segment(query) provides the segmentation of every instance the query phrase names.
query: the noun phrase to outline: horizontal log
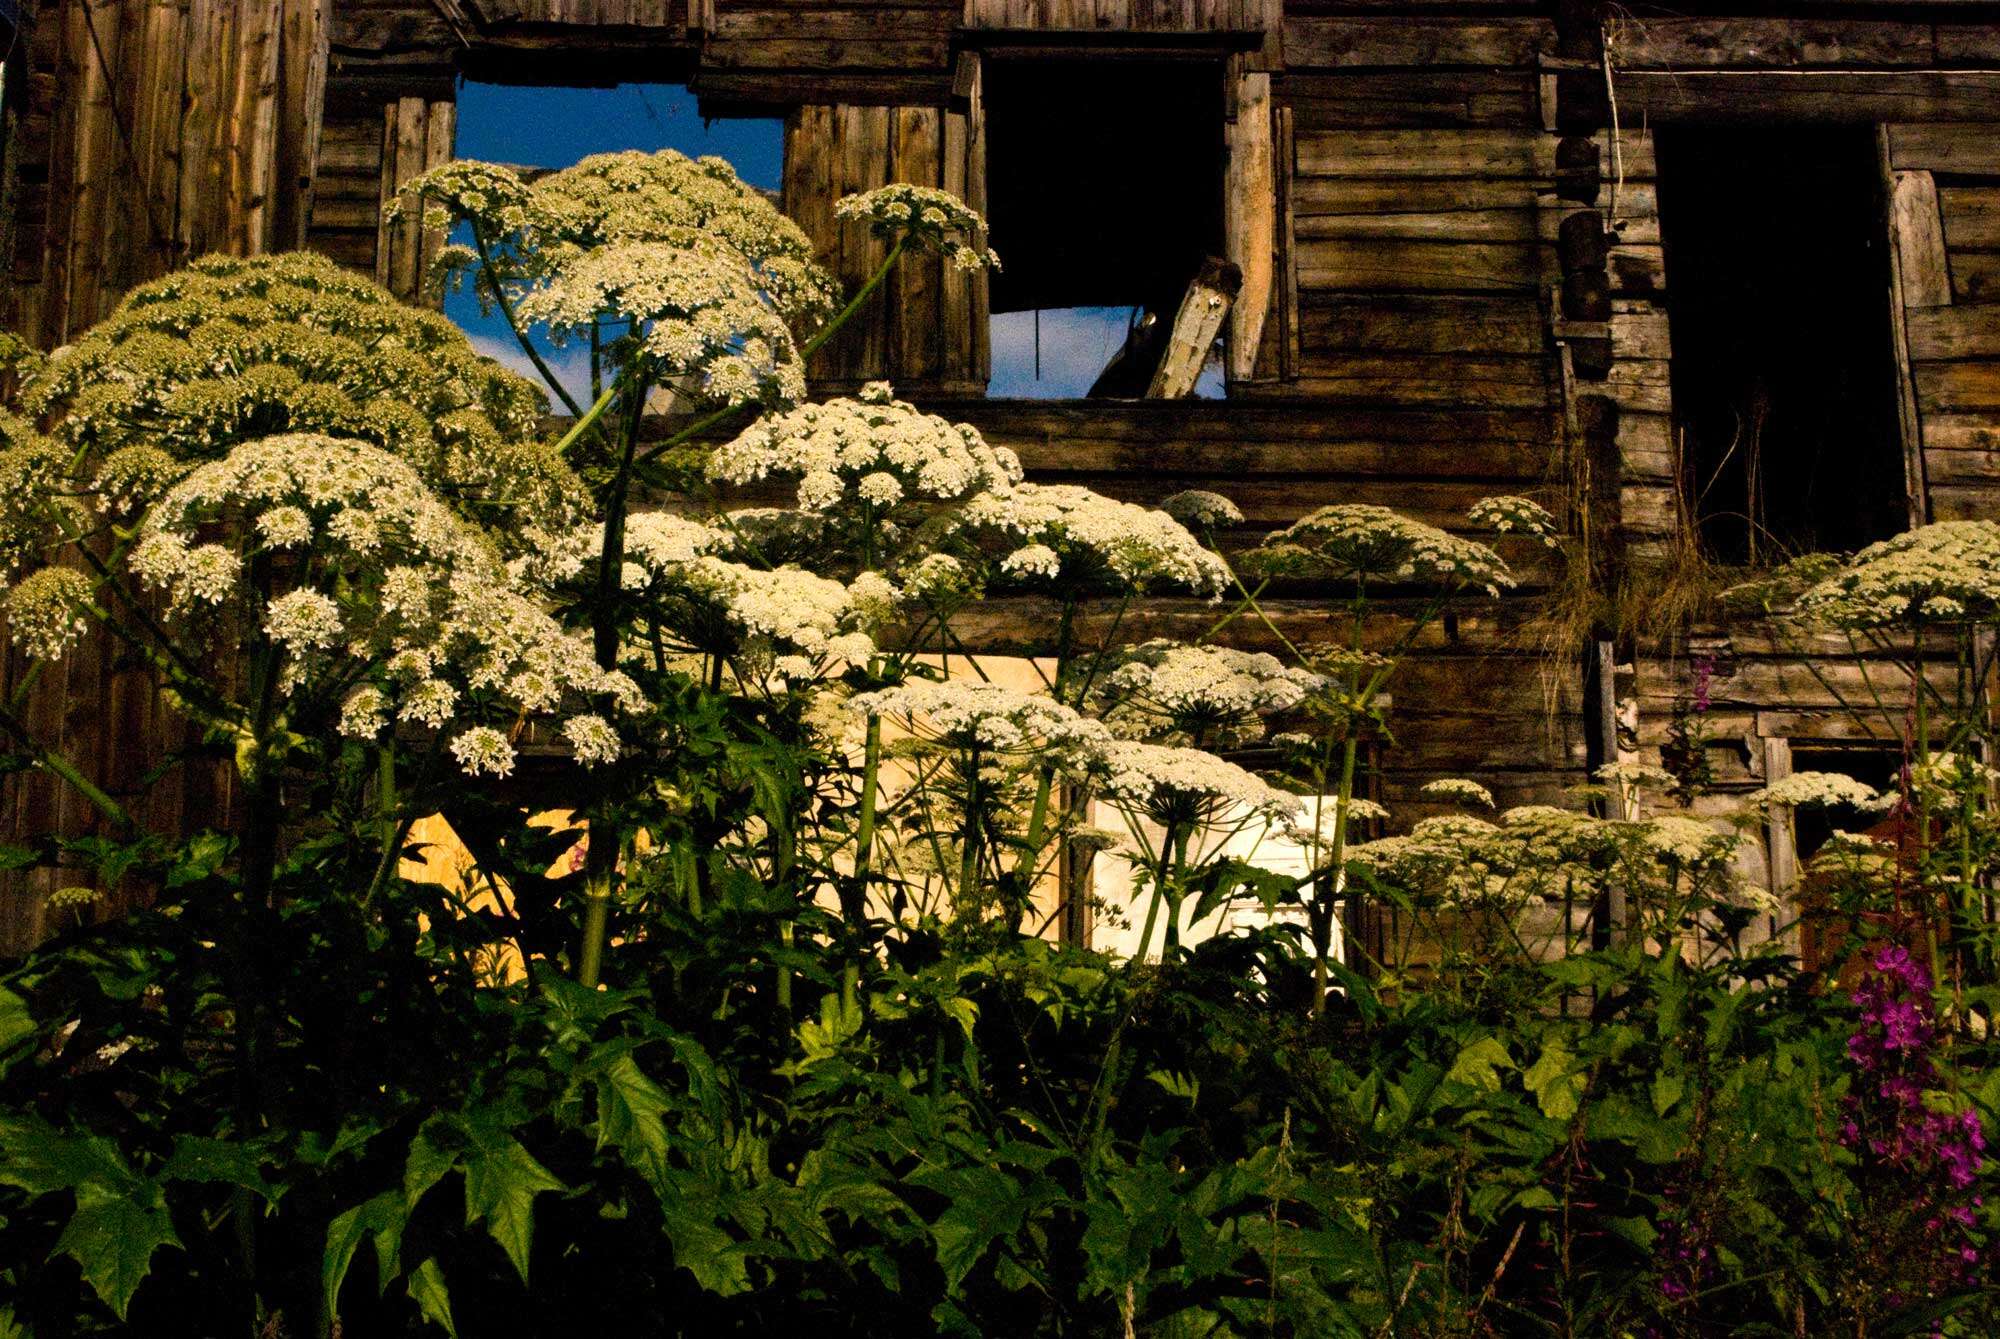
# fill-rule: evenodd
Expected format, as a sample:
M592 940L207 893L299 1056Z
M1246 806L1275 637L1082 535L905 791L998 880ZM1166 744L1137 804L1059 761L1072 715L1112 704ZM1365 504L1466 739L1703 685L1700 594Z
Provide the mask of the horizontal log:
M2000 485L1955 485L1933 485L1929 491L1932 520L1991 520L2000 514Z
M1289 71L1274 78L1274 96L1280 106L1291 108L1297 129L1349 127L1494 126L1532 126L1538 115L1536 78L1532 71L1500 72L1457 70L1448 72L1400 71L1389 73L1346 71L1333 75Z
M2000 363L1979 362L1919 364L1912 369L1917 389L1919 409L1924 413L1976 410L2000 411Z
M1388 295L1344 297L1325 302L1303 300L1300 315L1301 350L1305 356L1335 352L1513 354L1540 354L1547 346L1546 323L1537 301L1528 298Z
M1954 251L1948 258L1954 301L1962 303L2000 303L2000 251Z
M941 36L903 40L886 40L863 37L848 39L799 38L765 38L735 41L712 40L702 51L703 63L724 69L841 70L940 70L949 63L949 37Z
M2000 28L1989 20L1984 22L1961 24L1939 24L1934 28L1936 62L1943 65L2000 64Z
M1905 315L1910 358L1917 363L1972 358L2000 357L2000 304L1945 306L1908 310Z
M1502 292L1538 291L1548 251L1538 244L1436 243L1372 239L1341 241L1301 239L1297 248L1298 283L1301 290L1363 291Z
M1616 71L1694 67L1925 66L1935 59L1931 27L1907 22L1809 18L1681 18L1649 16L1612 22L1606 36L1609 57Z
M1510 208L1479 210L1465 209L1412 213L1337 213L1295 216L1295 237L1301 241L1376 238L1442 242L1532 242L1545 240L1539 211L1529 204Z
M953 421L972 424L991 440L1017 446L1036 439L1052 446L1077 438L1144 444L1172 440L1193 443L1378 442L1395 444L1512 442L1542 445L1552 440L1556 422L1550 413L1495 410L1457 411L1340 407L1307 400L1186 401L1172 406L1138 400L1071 402L983 399L923 400L919 406Z
M1495 406L1525 408L1549 403L1548 368L1544 358L1478 358L1432 355L1410 356L1331 354L1303 357L1297 389L1303 394L1396 404Z
M1657 245L1643 244L1621 245L1611 247L1608 267L1613 293L1622 296L1645 295L1663 293L1665 288L1665 268L1662 248Z
M1946 185L1939 188L1938 193L1947 245L1954 249L2000 249L2000 186L1967 187Z
M1666 359L1621 358L1614 361L1607 377L1598 391L1620 405L1620 409L1655 414L1671 413L1670 364Z
M1938 449L1927 445L1925 452L1925 475L1932 484L1952 486L1979 485L2000 485L2000 449Z
M1964 123L1898 124L1888 126L1889 153L1893 169L1922 170L1951 175L2000 176L2000 138L1989 123L1968 122Z
M1283 58L1287 68L1422 67L1451 66L1533 66L1540 54L1554 49L1554 24L1543 18L1483 20L1413 18L1400 16L1376 18L1296 17L1286 19L1283 32Z
M1895 122L2000 120L2000 73L1917 70L1881 72L1696 70L1666 72L1622 71L1616 77L1621 115L1635 123L1738 124L1796 123L1858 125Z
M1983 414L1966 415L1932 414L1922 419L1922 438L1927 453L1958 450L1979 451L2000 450L2000 417Z
M1616 440L1621 453L1628 450L1666 453L1671 452L1673 441L1673 423L1670 415L1639 412L1619 414Z

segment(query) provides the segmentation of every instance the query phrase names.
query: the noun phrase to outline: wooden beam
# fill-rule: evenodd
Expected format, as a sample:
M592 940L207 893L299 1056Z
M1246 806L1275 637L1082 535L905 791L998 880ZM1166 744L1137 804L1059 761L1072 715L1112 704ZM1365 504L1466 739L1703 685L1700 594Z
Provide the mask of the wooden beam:
M1272 137L1271 77L1261 73L1243 75L1239 82L1239 109L1237 119L1228 129L1228 160L1225 177L1225 252L1242 274L1242 286L1230 312L1228 374L1231 380L1248 380L1255 376L1264 323L1269 310L1275 270L1277 189Z
M1923 525L1929 517L1929 493L1926 485L1918 386L1912 374L1905 312L1911 307L1935 306L1934 290L1944 261L1941 224L1933 181L1928 173L1896 171L1893 166L1892 140L1887 126L1876 134L1878 164L1888 190L1890 235L1887 313L1892 337L1899 435L1905 466L1906 513L1912 528Z
M1147 391L1147 399L1181 399L1191 395L1212 347L1243 284L1242 272L1236 265L1216 258L1207 259L1187 290L1170 330L1167 346Z

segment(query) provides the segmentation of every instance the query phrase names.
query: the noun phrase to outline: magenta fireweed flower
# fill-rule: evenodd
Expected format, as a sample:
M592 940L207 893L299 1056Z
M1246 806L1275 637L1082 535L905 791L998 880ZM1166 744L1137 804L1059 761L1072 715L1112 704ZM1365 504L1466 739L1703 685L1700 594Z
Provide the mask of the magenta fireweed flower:
M1930 972L1903 945L1878 946L1869 957L1869 970L1851 996L1859 1008L1859 1028L1847 1041L1847 1054L1860 1074L1855 1088L1845 1100L1840 1141L1861 1159L1860 1173L1878 1220L1902 1221L1922 1231L1909 1233L1913 1251L1902 1256L1908 1270L1889 1300L1894 1307L1975 1278L1982 1253L1969 1237L1981 1199L1963 1194L1977 1183L1986 1145L1982 1123L1975 1110L1941 1111L1925 1096L1939 1088L1939 1075L1928 1051L1935 1037Z

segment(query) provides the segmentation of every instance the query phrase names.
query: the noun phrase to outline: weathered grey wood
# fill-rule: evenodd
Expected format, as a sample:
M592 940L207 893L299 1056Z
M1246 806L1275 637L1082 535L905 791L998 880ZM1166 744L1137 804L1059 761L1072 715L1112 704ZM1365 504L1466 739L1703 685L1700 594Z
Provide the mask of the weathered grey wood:
M1307 304L1301 315L1303 346L1308 357L1338 352L1506 354L1539 355L1546 348L1545 320L1533 298L1421 295L1344 295Z
M1872 67L1929 65L1934 59L1933 31L1928 25L1894 21L1790 17L1772 18L1684 18L1648 15L1613 19L1606 27L1606 50L1614 70L1725 66L1735 68L1855 65Z
M1232 380L1248 380L1256 374L1264 323L1269 312L1275 278L1277 189L1272 134L1271 77L1266 73L1243 74L1239 82L1237 118L1227 129L1227 158L1224 186L1225 253L1241 274L1240 291L1232 301L1229 317L1227 373Z
M1947 186L1938 188L1939 204L1942 212L1946 244L1953 249L2000 249L2000 186Z
M1930 172L1898 170L1890 172L1890 224L1902 306L1915 309L1939 307L1952 301L1942 221L1934 178Z
M1969 304L1908 311L1906 316L1910 358L1918 363L1972 358L2000 358L2000 304Z
M1300 285L1302 290L1478 292L1533 292L1539 289L1545 250L1537 244L1448 243L1375 239L1331 240L1302 237L1298 243Z
M1967 303L1987 303L2000 302L2000 251L1958 251L1950 255L1949 264L1951 275L1953 301Z
M2000 176L2000 137L1992 123L1970 122L1963 123L1899 124L1887 127L1891 166L1897 170L1911 170L1964 175Z
M1554 24L1543 18L1529 18L1477 21L1396 16L1379 18L1291 17L1285 21L1283 55L1288 68L1487 66L1531 66L1539 54L1554 49Z
M1885 122L2000 120L2000 71L1906 69L1890 71L1683 69L1671 71L1620 71L1616 79L1620 108L1629 123L1769 124L1775 123L1870 125Z
M1232 263L1211 259L1205 263L1187 289L1169 332L1167 345L1146 392L1147 399L1182 399L1191 394L1244 283L1242 272Z

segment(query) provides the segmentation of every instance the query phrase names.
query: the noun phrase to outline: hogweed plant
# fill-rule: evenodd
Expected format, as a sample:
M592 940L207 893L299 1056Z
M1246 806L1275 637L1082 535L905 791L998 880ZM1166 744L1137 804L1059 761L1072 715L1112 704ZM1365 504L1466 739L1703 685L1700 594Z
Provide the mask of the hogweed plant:
M442 323L318 258L209 259L132 292L104 324L24 372L19 411L0 420L0 541L9 632L31 661L0 718L21 769L73 789L103 822L4 857L73 869L49 907L80 922L103 891L144 886L155 908L57 941L0 984L0 1260L57 1261L32 1273L0 1263L0 1333L553 1333L592 1328L778 1331L863 1314L884 1333L1472 1334L1692 1331L1723 1310L1778 1333L1832 1332L1984 1300L1986 1045L1992 935L1976 915L1998 859L1983 715L2000 546L1987 531L1947 529L1818 570L1800 605L1903 652L1916 683L1948 648L1972 712L1914 693L1910 762L1891 796L1821 772L1776 780L1741 805L1744 829L1808 804L1908 823L1900 847L1842 838L1809 863L1872 956L1857 993L1813 990L1777 941L1746 933L1780 903L1739 873L1742 836L1679 805L1698 770L1616 760L1567 806L1502 805L1475 779L1432 779L1414 824L1368 797L1369 746L1389 747L1396 672L1438 625L1521 581L1496 547L1552 545L1555 522L1527 498L1487 498L1450 531L1374 506L1328 506L1240 551L1241 509L1205 490L1149 507L1026 479L1014 454L875 385L809 403L805 365L908 256L990 268L980 217L943 192L898 184L840 203L838 218L881 239L882 267L844 296L795 226L715 159L606 154L528 183L503 166L453 162L412 183L407 206L468 239L441 263L507 319L538 371L537 332L588 345L591 393L545 438L545 397ZM107 652L148 675L191 735L159 768L194 795L226 795L226 832L150 833L142 783L114 787L44 732L28 698L45 667ZM1085 893L1080 871L1128 864L1137 943L1123 962L1039 937ZM1033 611L1035 684L991 682L980 602L1002 595ZM1932 1239L1905 1284L1867 1291L1863 1213ZM404 877L432 815L448 818L468 857L458 887ZM1266 596L1297 587L1336 592L1334 637L1302 639ZM1135 638L1133 609L1156 596L1192 597L1191 638ZM1396 911L1399 932L1371 958L1358 931L1364 898ZM1280 915L1223 933L1206 923L1250 903ZM1260 868L1262 841L1302 852L1302 873ZM777 485L780 506L736 506L738 489Z

